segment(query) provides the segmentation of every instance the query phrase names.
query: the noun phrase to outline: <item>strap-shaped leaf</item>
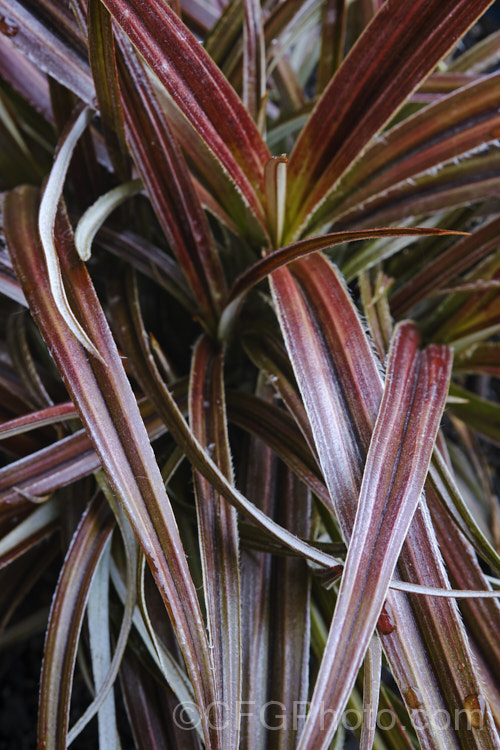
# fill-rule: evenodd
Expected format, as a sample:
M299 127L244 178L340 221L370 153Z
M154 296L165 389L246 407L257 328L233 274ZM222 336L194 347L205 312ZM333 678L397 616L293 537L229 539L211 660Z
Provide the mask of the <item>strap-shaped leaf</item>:
M480 41L467 50L451 62L448 68L449 71L458 72L462 72L466 74L480 73L492 68L496 64L500 58L500 32L496 31Z
M228 412L230 421L261 440L303 481L330 510L334 513L332 502L327 490L320 477L320 472L312 454L305 444L294 420L283 410L258 398L242 392L228 392Z
M0 255L0 290L1 294L21 305L27 308L27 304L20 286L15 277L10 260L6 254L2 253Z
M321 38L321 48L318 65L317 93L321 94L330 81L333 75L340 65L344 53L345 31L346 22L347 4L345 0L330 0L323 7L322 15Z
M124 105L127 131L133 156L142 177L158 219L183 272L194 297L199 305L206 326L213 326L225 292L225 279L209 226L181 151L167 123L141 64L130 46L121 43L119 61L120 86Z
M364 662L363 701L363 721L362 734L360 740L360 750L369 750L373 747L377 722L377 713L381 683L382 653L381 643L378 637L374 635L368 647Z
M243 78L243 102L255 121L258 122L266 92L266 69L264 39L260 0L244 0L245 11L244 30L244 55Z
M226 76L229 81L229 76L226 64L236 52L241 55L242 53L242 32L244 16L244 9L242 0L234 0L228 3L212 27L204 42L205 49L213 60ZM233 87L237 90L236 86Z
M285 247L281 247L258 261L244 271L235 281L229 293L229 302L233 301L278 268L313 253L321 251L342 243L387 237L416 237L430 235L440 236L448 234L464 234L464 233L433 228L419 227L383 227L356 231L335 232L301 240Z
M263 707L269 699L269 686L271 627L272 556L266 553L260 554L242 545L241 556L241 585L242 611L246 614L242 619L242 656L245 678L242 683L242 692L243 706ZM249 441L247 457L247 475L245 479L245 492L247 497L265 512L267 516L272 516L275 502L275 495L277 460L268 446L253 437ZM240 746L241 750L253 750L257 747L265 747L265 728L254 711L242 713ZM265 403L269 405L269 388L263 385L261 377L256 391Z
M125 182L130 179L130 167L124 129L123 111L121 106L112 27L110 15L99 0L89 0L88 7L88 30L89 58L94 80L104 136L111 161L121 182Z
M446 560L452 583L454 588L484 590L488 590L491 586L487 580L480 566L474 547L463 538L459 548L449 533L450 523L450 517L449 513L436 496L435 501L430 503L432 520L437 533L441 549ZM460 601L460 608L469 627L474 634L476 642L488 665L487 669L494 675L500 673L500 628L499 624L500 610L500 602L496 599L480 599L472 598ZM434 489L426 488L426 493L436 493Z
M273 728L273 743L276 750L295 750L304 722L303 712L296 709L306 705L309 683L310 611L310 574L304 560L287 557L275 560L274 596L273 601L274 609L272 631L276 638L272 656L270 697L276 702L275 719L272 710L268 722ZM310 493L289 470L279 466L276 493L276 518L300 537L308 537L310 533ZM288 717L289 721L283 721L283 716ZM260 715L262 707L258 706Z
M191 296L183 275L176 261L159 248L138 235L127 230L115 231L106 227L102 227L97 241L100 246L129 263L132 267L153 279L167 290L169 294L188 310L194 309L195 303Z
M491 0L386 0L350 53L324 93L302 133L291 155L289 165L289 192L287 230L287 241L293 240L315 208L324 200L369 141L385 124L410 94L483 11L491 4Z
M397 318L407 314L410 309L424 298L441 287L449 284L451 280L472 266L497 248L500 228L500 219L498 217L481 226L468 237L463 238L432 260L426 262L418 273L413 274L390 299L392 313Z
M105 74L97 77L97 92L105 134L110 152L121 165L119 172L126 172L124 161L126 150L122 105L124 110L130 149L162 228L201 309L202 319L207 327L212 327L225 292L225 280L209 227L186 164L146 75L142 64L123 35L119 40L118 67L116 59L110 16L99 0L94 0L88 8L89 47L95 71L104 70Z
M318 11L318 0L284 0L278 4L274 6L264 21L264 37L268 67L268 73L278 64L295 38L309 21ZM237 39L233 42L231 53L224 61L221 67L228 79L238 92L242 87L243 69L243 53L242 46ZM236 26L236 18L231 22ZM218 41L215 39L210 48ZM234 28L233 35L237 32Z
M99 494L86 511L74 537L61 572L52 605L46 639L41 680L38 731L39 746L61 750L67 746L67 734L72 683L78 642L92 577L115 525L113 516L103 495Z
M56 499L52 498L27 516L26 520L21 521L9 532L3 536L0 542L0 568L11 564L17 557L24 554L47 536L53 533L58 527L58 503Z
M312 454L316 455L316 451L309 422L295 383L292 370L282 342L269 329L260 328L249 332L244 341L245 350L254 363L267 377L283 401L303 435Z
M201 746L195 731L184 725L179 721L175 721L174 717L179 717L178 711L179 699L169 690L165 691L131 647L126 653L121 666L121 686L135 745L138 750L164 750L171 742L174 747L181 747L185 750L200 750Z
M448 72L444 73L434 72L427 77L413 94L410 101L417 102L434 102L453 92L478 80L479 76L473 74Z
M57 489L92 473L98 468L99 462L84 431L80 431L48 446L6 466L0 472L0 506L4 511L9 506L20 509L27 504L27 497L43 497L49 495Z
M191 463L212 485L220 494L240 512L250 517L254 523L280 543L307 559L313 560L321 566L329 566L336 563L334 558L313 547L282 527L265 514L238 491L214 462L193 434L159 372L149 350L149 344L142 322L138 303L135 299L130 310L125 312L129 321L127 328L130 333L123 341L125 349L137 367L136 376L163 418L172 436ZM318 491L321 492L321 483L317 481ZM142 356L137 356L138 351Z
M340 218L336 224L338 229L368 226L375 224L387 224L460 206L466 206L486 200L499 191L500 179L500 154L497 147L482 153L447 163L443 168L433 167L427 172L403 182L373 197L373 199L354 207Z
M275 271L271 278L273 292L284 337L308 414L322 467L345 539L350 540L361 480L362 468L382 394L382 379L358 317L342 281L325 258L319 254L293 264L293 274L285 268ZM422 745L445 750L458 749L462 740L470 742L470 747L480 747L468 733L431 722L431 716L441 710L451 712L462 709L461 697L481 692L466 635L455 606L449 600L421 598L414 610L406 597L388 594L388 611L379 626L384 648L396 680L403 692L409 687L418 693L420 702L416 709L416 730ZM439 588L449 587L426 506L422 502L417 508L401 553L399 575L415 583L430 583ZM487 712L480 741L492 748L498 740ZM456 664L464 664L463 669L457 672ZM424 715L429 718L425 723L418 720Z
M449 516L460 530L465 537L473 546L478 554L496 573L500 573L500 556L487 538L475 519L457 487L456 483L439 451L435 451L433 462L429 474L430 498L435 494L439 499L440 505L444 507ZM433 514L440 515L441 509L433 506L432 510ZM456 387L452 385L452 389Z
M97 690L101 689L111 663L111 648L109 636L109 593L111 548L108 543L97 567L90 591L87 609L90 646L94 684ZM114 694L111 690L100 709L98 715L99 743L103 746L120 743L116 723L116 712ZM135 590L132 595L135 599Z
M29 60L22 51L13 46L13 41L3 36L0 40L0 68L2 72L2 77L39 113L49 122L53 116L47 77L34 61ZM7 7L7 0L3 0L2 7Z
M237 230L250 239L253 245L260 246L269 241L265 236L265 218L260 208L250 202L240 190L236 189L234 181L194 124L188 121L169 96L165 88L155 76L148 75L157 97L177 140L188 159L192 170L196 172L197 181L197 190L205 207L230 228L237 226Z
M450 392L454 396L458 397L461 401L460 403L455 403L451 405L452 413L467 424L474 430L488 438L496 444L500 444L500 407L496 402L481 397L466 389L454 384Z
M500 297L497 292L500 282L500 258L497 253L493 253L474 266L463 279L463 288L459 283L455 292L451 291L435 311L432 321L432 326L436 339L447 343L452 342L455 351L463 353L497 333L500 326ZM431 324L429 319L426 327L430 328Z
M500 342L487 342L489 343L479 344L462 353L454 365L454 371L468 373L472 372L498 376L500 375Z
M381 376L354 308L340 280L332 283L333 269L321 255L314 255L293 265L294 277L287 268L277 269L270 278L282 331L311 425L322 470L333 501L344 508L340 521L345 540L350 538L354 516L353 498L358 496L362 473L361 463L368 449L370 437L366 434L365 425L371 423L378 411L381 394ZM326 327L323 311L335 311L337 326ZM350 411L361 422L358 429L348 421ZM340 351L344 352L344 360L333 355ZM316 325L315 317L324 324L320 329ZM336 380L343 383L344 388L338 389ZM313 384L312 373L316 373Z
M80 430L3 467L0 471L0 505L4 513L8 506L15 512L26 505L29 497L43 497L52 493L56 490L93 473L99 466L99 460L85 431ZM6 432L24 430L26 421L37 419L37 414L43 415L48 412L49 416L47 423L42 419L29 427L62 420L80 418L73 404L70 411L63 403L62 408L53 407L34 414L5 423ZM165 433L165 426L159 417L152 413L151 407L143 404L141 411L150 441Z
M266 729L272 727L273 746L282 750L294 747L304 719L298 716L296 721L283 721L283 716L294 717L294 709L307 700L309 660L309 575L305 561L289 558L275 559L269 554L270 548L265 540L262 554L242 546L242 599L245 616L242 621L244 678L243 685L243 705L252 709L242 713L241 750L251 750L265 746ZM267 445L251 437L246 476L246 494L264 511L300 536L310 536L310 500L308 491L289 469L284 467ZM271 408L274 392L261 375L253 402L261 402L264 407ZM265 419L263 410L256 422ZM265 711L266 723L260 721ZM277 637L271 642L273 632Z
M104 0L105 5L169 93L173 100L199 133L220 161L257 216L262 214L255 191L262 188L264 166L270 155L255 125L232 88L199 43L165 2L158 0Z
M409 117L374 141L364 152L363 157L345 176L342 182L342 189L322 206L315 220L324 221L327 215L340 217L354 207L362 205L396 185L412 179L417 175L480 148L490 141L495 142L500 122L500 116L497 105L500 91L500 75L492 74L457 91Z
M396 331L390 353L384 393L367 458L355 521L349 546L338 599L309 714L299 748L327 747L339 722L381 610L394 569L423 487L448 389L452 355L448 348L432 345L422 353L417 350L418 335L412 324L403 323ZM332 709L325 717L325 704Z
M198 471L194 472L198 524L208 628L215 679L218 687L218 716L221 748L238 747L239 737L242 669L241 656L239 545L236 511L211 485ZM233 481L231 459L228 439L223 376L223 353L215 349L207 337L202 337L195 347L191 369L189 401L191 430L229 480Z
M0 14L15 27L16 33L10 38L2 34L0 42L8 50L16 48L29 58L36 60L36 67L64 85L86 103L91 104L95 95L94 86L84 48L79 37L76 25L71 13L58 6L59 15L54 19L50 8L45 4L43 15L37 8L22 0L0 0ZM40 108L48 114L50 110L44 89L31 93L30 98L39 103ZM53 30L62 28L63 32L59 35Z
M55 243L58 250L64 279L73 307L98 345L106 364L89 363L82 347L71 334L51 301L41 247L37 239L35 223L38 199L37 191L24 186L6 197L4 227L13 262L34 316L51 351L111 484L123 507L151 565L152 571L179 640L198 704L201 709L203 729L209 745L213 731L208 724L208 713L203 718L204 708L212 703L215 695L205 629L196 593L187 564L174 515L131 388L99 302L84 266L77 258L66 217L60 212L55 225Z

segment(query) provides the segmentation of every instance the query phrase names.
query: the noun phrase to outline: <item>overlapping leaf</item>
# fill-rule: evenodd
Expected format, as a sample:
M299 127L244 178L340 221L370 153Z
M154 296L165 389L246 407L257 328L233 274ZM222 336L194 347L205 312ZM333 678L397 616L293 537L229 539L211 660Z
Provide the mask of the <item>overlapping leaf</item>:
M286 343L311 424L324 474L337 509L337 515L345 538L349 539L353 526L363 461L367 450L381 395L381 380L371 350L343 286L331 267L321 256L312 256L293 265L293 277L286 268L274 272L272 279L273 290ZM460 696L480 692L464 631L454 606L445 600L429 603L423 597L414 613L404 597L388 596L390 612L379 626L383 635L383 644L394 674L403 691L409 683L419 694L419 711L452 710L462 706ZM433 581L433 585L446 588L448 584L425 505L418 505L399 560L406 578L416 582ZM442 748L458 747L464 737L476 748L474 737L456 735L453 730L428 722L425 727L417 723L416 729L423 743ZM497 741L488 718L483 727L484 733L482 740L493 747ZM449 686L438 689L435 681L437 673ZM442 672L441 666L444 657L451 671ZM458 674L454 666L458 663L466 665ZM321 696L328 682L318 687ZM335 386L342 382L342 390Z
M425 264L419 273L414 273L410 279L391 297L391 309L397 318L408 313L414 305L439 288L448 285L451 280L497 248L498 244L498 235L500 228L500 219L496 218L482 226L469 237L453 244L451 248L439 255L433 260Z
M222 164L256 215L261 217L262 211L256 190L262 187L264 164L270 156L254 124L231 87L194 37L188 31L169 6L159 0L148 0L146 5L135 0L126 3L122 0L105 0L104 4L152 69L188 120L192 123Z
M241 653L241 615L239 557L239 542L236 512L198 471L194 476L200 546L208 627L211 643L212 668L216 679L220 708L216 719L221 723L221 748L238 747L239 735L242 674ZM190 383L190 423L193 433L203 447L209 452L229 481L233 481L230 450L228 441L223 379L223 354L215 349L205 336L198 342L193 356Z
M430 503L432 520L440 542L440 546L447 561L451 579L455 588L483 590L487 590L490 586L479 564L473 547L465 539L461 540L460 549L449 537L449 515L437 498ZM492 675L497 674L500 667L500 651L498 637L498 622L500 607L498 600L492 599L469 599L460 603L461 610L480 650L488 664L486 670L491 671Z
M2 47L8 50L13 47L21 50L28 59L35 57L37 67L73 91L84 101L90 104L94 96L94 86L85 54L85 50L71 14L59 7L59 12L49 4L45 4L44 13L45 18L33 10L28 3L17 0L1 0L0 8L3 18L8 18L13 30L12 34L2 34L0 41ZM46 93L45 84L40 81L30 96L39 102L40 109L48 114L49 110L44 94ZM62 25L64 29L64 35L56 32ZM24 76L18 75L21 84ZM71 41L66 43L64 36ZM14 60L18 59L14 53Z
M272 654L270 698L276 702L275 718L272 714L267 721L275 728L274 740L277 750L294 750L303 727L304 717L298 708L306 704L309 684L310 600L310 574L303 559L283 558L276 561L273 632L276 639L276 647ZM288 469L278 474L276 516L284 525L298 535L307 538L310 532L310 498L308 490L297 480Z
M87 509L68 553L53 601L45 645L45 656L41 679L38 735L39 743L43 746L61 749L66 747L72 682L78 642L92 577L106 544L114 528L114 519L103 495L99 495Z
M91 0L88 4L88 22L89 56L103 128L103 132L111 161L115 167L118 178L123 182L130 178L130 169L124 129L124 120L120 100L118 78L115 55L114 41L109 13L105 9L100 0Z
M163 230L185 276L194 297L199 304L205 326L213 326L225 291L225 281L208 224L180 150L167 124L152 90L133 51L122 45L122 54L120 58L120 82L125 111L127 130L134 158L144 181ZM139 80L143 85L137 86Z
M245 270L235 281L229 293L229 302L236 300L243 294L275 270L298 259L345 242L366 240L383 237L405 237L432 235L439 236L447 234L456 234L461 232L453 232L432 228L411 227L393 228L377 228L357 231L335 232L301 240L288 246L282 247L267 255Z
M245 0L244 5L245 9L244 36L245 41L244 50L243 102L246 108L256 121L263 116L262 107L265 102L266 88L266 72L264 38L260 1L252 0Z
M342 188L338 196L333 196L321 209L316 220L322 220L328 214L342 220L342 216L355 206L361 206L396 185L412 179L418 174L469 153L491 141L495 142L500 122L497 105L500 76L492 74L442 99L437 103L424 109L382 135L365 150L362 161L356 164L342 180ZM358 213L362 216L362 208Z
M371 139L385 124L420 82L433 68L454 42L490 4L490 0L467 1L441 0L410 2L395 0L388 0L382 6L322 96L306 126L302 132L290 158L289 171L289 195L287 209L287 241L293 240L315 208L324 200Z
M240 512L246 515L265 532L281 544L298 554L323 566L328 566L335 562L334 558L313 547L282 527L265 514L238 491L214 462L193 434L160 374L150 352L139 309L137 299L133 299L130 309L123 311L124 319L128 320L127 335L123 341L124 347L131 359L135 363L136 375L163 418L172 436L196 470L205 477L220 494ZM317 487L321 497L321 483L312 479L313 486ZM285 451L286 455L293 461L293 452ZM304 475L309 478L310 473L306 468ZM299 473L301 468L299 460Z
M486 200L498 192L500 181L500 160L499 149L495 147L490 153L486 146L482 153L465 158L461 161L448 163L441 169L438 165L429 172L394 187L346 213L338 222L337 229L368 226L372 224L388 224L412 217L425 215L461 206L466 206Z
M497 342L490 342L483 344L479 344L465 351L455 364L453 369L458 372L473 372L491 375L500 376L500 344Z
M230 421L261 440L307 485L328 508L332 509L331 499L321 478L319 469L312 454L304 443L296 424L287 413L271 404L267 404L249 394L234 392L228 392L228 416Z
M460 399L461 403L452 404L452 412L472 428L496 443L500 443L500 406L493 402L457 385L453 385L450 394Z
M444 347L430 347L421 354L417 351L418 336L410 324L402 324L395 334L389 360L384 393L367 458L351 540L349 546L338 599L312 702L312 706L299 747L327 747L340 719L379 615L396 562L422 491L447 393L452 354ZM323 701L334 709L325 720Z
M330 0L323 8L321 39L321 51L319 56L317 90L320 94L326 87L342 61L344 49L347 3L343 0Z
M241 747L297 746L296 701L307 700L309 645L319 668L314 704L301 747L322 747L329 737L387 594L376 628L402 700L381 689L381 707L390 710L397 727L375 736L375 744L463 750L498 747L488 703L498 721L498 604L494 601L461 603L465 627L453 600L385 590L413 510L393 579L445 590L452 586L489 588L475 555L496 569L499 557L472 517L437 449L425 496L418 497L433 435L419 441L426 423L435 427L444 385L435 400L425 398L425 366L438 362L444 347L417 352L413 330L404 324L396 333L397 354L406 342L411 352L391 357L390 374L407 374L407 383L387 379L383 416L372 434L383 390L382 372L340 278L319 252L336 240L347 244L333 251L351 281L358 277L361 304L381 362L385 360L395 317L414 311L427 339L453 343L457 353L455 373L499 374L499 347L485 339L499 332L497 226L499 177L497 75L481 77L498 56L498 34L436 68L436 63L488 4L489 0L360 0L325 3L320 45L321 4L316 0L263 4L263 33L255 0L248 0L245 40L243 2L136 0L91 0L89 25L94 86L87 61L87 0L72 0L71 12L54 0L0 0L0 73L14 88L1 87L0 98L15 116L16 137L0 111L6 185L17 184L16 165L37 185L50 157L52 134L20 99L28 100L60 129L74 103L72 91L102 112L90 135L101 162L116 173L102 173L94 156L71 169L67 197L72 211L85 207L89 166L100 193L127 171L112 37L115 33L130 149L175 259L170 258L142 197L134 201L128 231L106 229L101 235L104 247L148 276L140 285L153 293L142 301L134 284L118 280L108 288L109 316L125 357L123 364L150 401L139 412L85 272L71 253L70 229L61 213L56 229L71 306L108 363L105 369L82 351L53 310L33 229L34 191L26 189L7 198L7 232L24 290L92 439L81 432L64 439L51 425L76 413L63 407L25 416L40 404L66 398L36 335L26 344L23 318L14 313L9 322L8 353L0 371L0 420L8 419L6 451L19 458L0 472L0 521L4 564L23 553L2 576L2 627L51 556L45 538L61 519L64 540L74 530L78 503L62 502L70 487L32 512L49 494L104 464L144 546L177 631L194 696L152 578L139 576L140 615L134 618L149 655L143 656L132 633L122 673L122 689L137 747L202 747L237 748L238 659L243 664L243 699L256 700L254 715L268 700L280 701L264 717L243 717ZM64 744L74 648L85 592L81 588L74 627L67 616L76 592L69 587L55 598L67 602L61 640L54 640L57 611L52 616L48 658L66 666L61 686L50 664L45 666L43 732L55 746ZM259 135L264 110L258 103L268 75L270 143L286 152L313 109L311 73L318 65L321 97L291 157L291 196L283 249L277 204L265 181L269 154ZM454 390L447 410L457 433L467 433L464 423L498 443L500 421L495 403L480 400L469 378L466 390ZM310 632L307 559L324 568L346 555L338 527L351 549L326 650L337 595L314 583ZM411 225L473 229L471 237L410 245L398 230L369 228L398 221L418 235ZM348 707L372 710L360 742L372 746L378 681L366 670L364 703L357 688ZM239 520L243 590L243 648L238 655L235 617L239 566L233 508L248 516ZM278 337L265 294L245 293L269 274L290 360ZM200 705L205 732L180 729L177 708L184 699ZM234 426L237 479L246 479L246 497L233 486L225 432L226 397L228 421ZM157 445L164 482L172 482L175 520L147 441L167 428L172 434ZM359 229L358 238L384 237L353 252L349 232L298 240L335 223L334 229ZM14 301L26 302L8 266L0 267L0 286ZM110 256L99 251L90 265L98 283L109 283ZM120 574L122 545L113 545L113 581L122 602L128 585ZM197 39L204 39L238 93L245 89L251 117ZM205 590L194 591L176 527L178 523L194 582L201 581L198 535L205 560ZM186 421L186 379L172 386L176 372L186 372L191 357L191 428ZM195 471L200 521L197 528L188 471L183 456ZM31 177L23 141L41 157L37 176ZM220 337L227 349L228 394L223 393ZM231 704L229 726L217 718L216 700ZM197 599L204 600L212 643L207 640ZM495 500L483 491L497 539ZM218 254L229 279L237 278L228 300ZM441 713L459 720L455 726L432 722ZM159 339L147 337L140 306ZM309 491L318 499L309 528ZM252 266L258 250L279 248ZM323 698L326 724L314 724ZM207 335L192 349L200 321ZM393 501L403 501L402 516L392 516ZM261 67L263 35L267 49L267 72ZM92 556L93 534L80 541ZM164 687L174 673L182 689ZM328 85L344 51L349 56ZM340 578L338 564L324 578ZM477 705L476 725L465 726ZM466 443L476 464L481 453ZM87 573L77 570L76 589ZM45 731L49 713L58 720ZM387 516L372 523L376 509ZM394 116L390 129L375 137Z
M89 363L81 346L67 329L52 301L34 223L37 209L37 192L29 188L22 188L7 197L5 207L5 229L14 264L37 321L52 351L98 455L144 549L177 632L200 707L210 704L214 697L208 645L197 598L178 534L178 530L150 444L137 405L103 314L83 264L76 261L71 243L71 234L64 216L59 214L55 235L60 252L63 271L73 304L84 320L107 363ZM204 729L208 741L212 734L206 715Z
M270 555L256 553L243 547L241 558L241 589L242 611L246 614L242 619L242 657L247 676L242 683L242 698L246 705L264 706L269 698L268 677L271 659L270 646L272 634L271 622L272 560ZM247 467L248 473L245 482L246 496L271 517L274 508L276 479L276 460L269 448L253 438L249 442ZM256 747L264 746L266 739L265 729L257 717L249 712L242 712L240 750L252 750ZM270 394L259 384L260 395L265 398Z

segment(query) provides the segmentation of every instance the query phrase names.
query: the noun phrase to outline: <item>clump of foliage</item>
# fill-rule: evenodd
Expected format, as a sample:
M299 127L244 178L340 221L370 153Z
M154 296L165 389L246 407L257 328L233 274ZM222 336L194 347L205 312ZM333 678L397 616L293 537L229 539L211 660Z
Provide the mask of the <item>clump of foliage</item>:
M498 464L490 445L500 443L500 408L497 403L500 368L500 203L499 32L467 48L459 41L487 10L492 0L175 0L40 0L0 0L0 116L2 205L0 431L6 464L0 471L1 647L46 629L39 695L38 740L40 748L65 748L93 718L100 747L316 750L358 741L361 748L498 748L500 719L499 506L495 492ZM34 592L53 577L55 591L50 608ZM82 697L70 713L74 684L90 705L80 717Z

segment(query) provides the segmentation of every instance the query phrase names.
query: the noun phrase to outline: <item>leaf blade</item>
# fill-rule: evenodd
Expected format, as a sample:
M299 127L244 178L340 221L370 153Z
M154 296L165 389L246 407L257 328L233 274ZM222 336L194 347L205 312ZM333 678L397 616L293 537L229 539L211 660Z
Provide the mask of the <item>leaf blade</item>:
M380 130L418 84L435 66L440 59L483 11L491 4L491 0L479 0L472 2L465 0L419 0L410 2L395 0L389 0L384 3L355 46L324 93L302 133L291 155L289 163L289 188L287 240L295 239L307 218L332 189L371 138ZM366 49L370 49L370 55L366 55Z
M66 739L69 717L69 705L77 647L90 585L96 567L114 528L114 519L102 493L88 506L68 553L54 597L47 631L41 680L38 728L38 740L41 745L63 749L67 744Z
M167 123L135 52L122 43L120 47L119 64L119 77L121 93L124 106L127 133L135 163L147 189L153 207L174 254L186 278L193 297L197 301L206 325L213 326L225 293L225 279L206 217L204 213L182 153Z
M420 355L417 350L418 335L410 324L401 324L395 334L390 355L384 393L368 454L359 500L336 607L309 714L299 746L301 749L313 746L327 748L339 721L381 610L392 574L423 487L447 393L451 364L451 351L443 347L430 347ZM324 703L333 709L326 718L316 709Z
M379 405L382 389L382 378L354 307L341 280L327 260L320 255L314 255L293 265L293 275L285 268L277 270L270 279L285 341L311 424L319 456L344 539L349 540L354 520L363 464ZM414 608L408 597L388 593L389 611L379 623L379 632L395 678L403 692L410 685L418 690L421 700L414 727L422 745L445 750L459 748L461 742L477 747L475 736L432 721L433 712L462 710L462 696L481 692L466 634L454 603L446 599L419 597L419 606ZM415 513L401 555L401 575L414 583L432 582L436 588L446 589L449 585L425 503L421 502ZM487 712L480 742L487 742L492 749L498 741L490 716ZM341 384L341 394L331 395L332 383ZM344 414L332 414L332 408L344 410ZM463 671L455 671L458 663L465 665ZM428 719L425 724L419 720L423 713ZM448 630L443 638L443 622ZM437 678L445 689L437 685Z
M222 709L220 732L220 748L237 747L239 743L242 668L241 661L241 606L239 556L239 539L235 509L221 497L200 473L195 471L194 476L198 523L208 627L215 679L219 690L217 698ZM228 480L234 482L226 424L223 372L223 353L216 350L207 338L203 337L197 343L192 360L189 399L191 428L202 446L211 453Z
M71 232L65 217L60 213L54 230L60 256L61 266L74 308L85 321L86 326L106 357L107 365L89 363L80 344L70 335L48 295L48 282L33 222L37 207L37 191L26 186L8 194L5 203L5 230L16 271L30 300L31 309L52 351L65 382L115 492L122 502L126 513L151 565L153 574L177 633L200 707L210 704L213 699L213 686L209 663L206 635L195 589L190 575L176 523L135 399L98 300L84 266L77 258L71 239ZM208 743L212 733L207 716L201 717Z
M255 190L262 186L264 164L269 157L269 153L254 124L238 98L218 69L199 44L166 3L156 0L147 0L147 4L134 0L105 0L104 4L137 48L177 104L221 162L258 217L262 212Z

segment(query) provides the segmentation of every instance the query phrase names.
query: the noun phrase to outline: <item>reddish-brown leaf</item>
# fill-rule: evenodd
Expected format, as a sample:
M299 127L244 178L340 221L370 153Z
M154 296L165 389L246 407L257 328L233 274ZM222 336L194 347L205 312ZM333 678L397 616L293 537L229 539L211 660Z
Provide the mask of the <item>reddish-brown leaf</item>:
M89 56L100 114L103 132L109 155L119 180L124 182L130 179L130 166L128 152L125 138L123 113L120 100L118 78L115 55L114 40L110 15L99 0L89 0L88 7L88 32Z
M328 483L344 538L348 541L352 532L363 465L381 396L382 382L372 351L342 281L325 258L318 254L293 264L292 271L284 268L274 272L271 281L285 340L309 417L325 478ZM378 623L384 647L395 678L403 691L410 685L422 698L414 726L422 743L435 748L459 748L462 741L470 742L470 747L476 747L475 738L465 732L459 735L449 726L438 726L429 720L437 710L452 711L462 709L463 696L481 692L465 632L453 602L420 597L414 611L407 597L388 595L386 623ZM417 508L402 550L397 574L411 581L444 588L449 586L426 507L422 502ZM498 741L487 712L482 730L482 742L493 748ZM418 720L424 715L430 718L425 723ZM457 672L456 664L464 664L463 669ZM438 675L441 685L438 689L436 681Z
M211 644L212 665L218 690L218 718L221 748L238 747L239 737L242 669L241 650L239 544L236 511L198 471L194 475L199 537L208 628ZM223 374L223 354L215 348L206 336L197 341L192 360L189 395L190 426L195 436L229 480L233 483L231 458L228 439Z
M287 210L287 242L297 239L298 233L314 210L329 194L369 141L383 126L422 80L484 10L491 4L491 0L386 0L346 59L320 100L292 152L289 165L289 194Z
M465 234L461 232L457 232L432 228L406 227L397 228L385 227L356 231L336 232L305 239L274 251L255 263L242 273L235 281L229 293L229 303L235 300L275 270L296 260L346 242L359 241L383 237L440 235L453 234Z
M75 20L67 5L43 3L43 14L38 6L32 8L30 4L19 0L0 0L0 14L9 22L13 33L0 35L0 47L6 51L5 58L8 64L5 71L8 75L10 64L10 50L14 48L13 58L19 72L20 61L15 53L19 50L30 59L35 60L37 68L61 83L85 102L91 104L95 95L93 82L84 46ZM48 114L48 102L45 98L47 91L36 74L33 78L30 73L29 82L33 81L35 89L28 98L33 99L40 109ZM14 72L17 81L20 77Z
M356 206L364 204L398 184L410 181L417 175L474 150L491 141L495 141L500 133L500 116L497 105L500 92L500 75L493 74L471 84L425 108L382 135L365 150L362 161L358 162L342 180L342 189L322 206L316 220L322 220L328 214L340 218Z
M128 44L121 44L120 66L120 86L124 104L127 130L133 156L163 230L185 276L194 298L200 307L202 320L207 327L213 328L225 293L225 280L208 223L181 152L161 110L140 62Z
M257 216L261 216L262 212L256 192L262 189L264 166L269 157L269 152L250 117L232 88L199 43L165 2L157 0L104 0L104 4L165 87L176 104L200 134L222 164Z
M404 323L395 332L389 360L384 393L368 454L353 528L335 611L309 714L299 747L328 747L346 704L381 610L398 557L422 491L447 393L451 366L451 353L449 349L432 345L422 353L417 351L418 335L412 324ZM325 704L332 710L325 715Z
M36 230L38 199L37 190L24 187L8 195L5 202L5 231L13 262L34 316L51 351L116 495L123 504L125 511L150 563L153 574L176 631L202 717L203 729L209 745L213 731L203 708L214 701L214 688L205 629L196 593L182 546L176 521L134 396L99 302L84 265L76 256L69 225L63 213L59 213L55 228L55 244L59 252L62 271L71 304L83 322L106 363L88 360L85 351L69 330L55 307L49 288L47 274Z
M67 745L67 737L70 702L77 648L92 577L106 543L109 539L114 527L114 518L103 495L99 494L90 505L84 515L73 539L60 576L52 604L46 638L40 689L38 732L39 746L63 750Z
M392 313L397 318L407 315L411 308L434 291L450 283L450 281L486 256L498 247L498 237L500 230L500 217L495 219L483 225L469 236L458 241L434 259L426 263L420 272L412 274L411 278L392 295L390 300Z

